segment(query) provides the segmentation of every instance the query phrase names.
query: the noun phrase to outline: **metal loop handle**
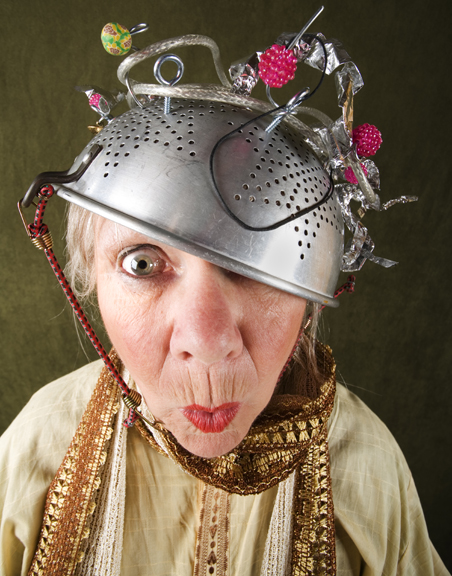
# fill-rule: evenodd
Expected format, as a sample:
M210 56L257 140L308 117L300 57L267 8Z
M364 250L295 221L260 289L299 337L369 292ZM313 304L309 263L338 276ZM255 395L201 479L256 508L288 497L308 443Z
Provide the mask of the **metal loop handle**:
M157 59L154 66L154 74L156 79L161 85L170 86L174 86L181 79L184 72L184 65L181 59L177 55L173 54L164 54ZM161 70L163 64L168 61L171 61L177 64L177 73L171 80L167 80L163 78ZM165 97L164 102L164 114L170 114L170 104L171 100L170 97Z
M163 85L170 86L174 86L181 78L184 72L184 65L181 59L177 55L173 54L164 54L157 59L154 66L154 74L158 82ZM164 79L161 72L161 68L163 64L168 61L171 61L177 64L178 70L175 76L169 81Z
M181 79L184 72L184 65L181 59L177 56L173 54L164 54L155 62L154 69L154 73L155 77L160 84L166 86L173 86ZM172 61L176 63L178 68L176 75L170 80L165 80L162 75L161 70L162 64L167 61ZM127 71L124 78L127 87L130 94L135 102L140 108L144 108L144 103L139 99L133 89L132 84L129 78L129 71ZM164 113L169 115L170 109L170 97L165 97L164 104Z

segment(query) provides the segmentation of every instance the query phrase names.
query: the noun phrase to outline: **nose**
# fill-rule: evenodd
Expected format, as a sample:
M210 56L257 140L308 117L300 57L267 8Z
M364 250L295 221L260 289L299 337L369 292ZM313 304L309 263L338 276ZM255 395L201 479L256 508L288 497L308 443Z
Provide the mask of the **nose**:
M186 269L177 287L177 297L173 300L175 304L173 310L173 329L170 342L170 350L173 357L180 360L194 359L208 366L226 359L234 359L241 354L243 347L242 337L237 323L239 315L239 303L237 299L237 289L220 268L193 256L189 258L190 264Z

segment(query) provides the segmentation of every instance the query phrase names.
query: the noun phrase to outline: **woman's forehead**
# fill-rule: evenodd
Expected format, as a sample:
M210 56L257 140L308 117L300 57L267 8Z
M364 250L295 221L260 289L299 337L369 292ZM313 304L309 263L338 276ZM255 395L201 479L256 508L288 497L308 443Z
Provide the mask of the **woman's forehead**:
M125 244L146 244L148 243L158 245L164 247L167 245L139 232L127 227L97 215L95 217L95 243L97 247L114 249Z

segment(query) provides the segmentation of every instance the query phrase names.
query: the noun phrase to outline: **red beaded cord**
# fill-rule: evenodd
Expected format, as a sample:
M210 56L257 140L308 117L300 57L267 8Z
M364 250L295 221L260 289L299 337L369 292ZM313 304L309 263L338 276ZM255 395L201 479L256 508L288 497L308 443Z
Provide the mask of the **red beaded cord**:
M44 252L68 300L83 328L97 352L117 382L125 396L129 395L131 391L112 362L89 322L67 280L63 272L51 247L45 247ZM42 187L38 193L39 199L36 210L33 224L28 225L29 236L33 239L37 238L41 238L48 233L48 226L42 222L48 198L53 197L54 191L53 186L47 185ZM130 409L128 417L123 424L128 427L133 426L135 422L139 417L134 409Z

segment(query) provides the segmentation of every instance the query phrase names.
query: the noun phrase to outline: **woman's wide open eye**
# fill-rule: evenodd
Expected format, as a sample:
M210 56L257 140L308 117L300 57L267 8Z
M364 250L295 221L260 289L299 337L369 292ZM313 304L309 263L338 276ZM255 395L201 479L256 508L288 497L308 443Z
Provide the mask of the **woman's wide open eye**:
M128 251L119 257L119 263L125 272L132 276L145 277L152 276L164 271L166 266L166 262L159 254L156 250L149 246L150 247L138 247Z

